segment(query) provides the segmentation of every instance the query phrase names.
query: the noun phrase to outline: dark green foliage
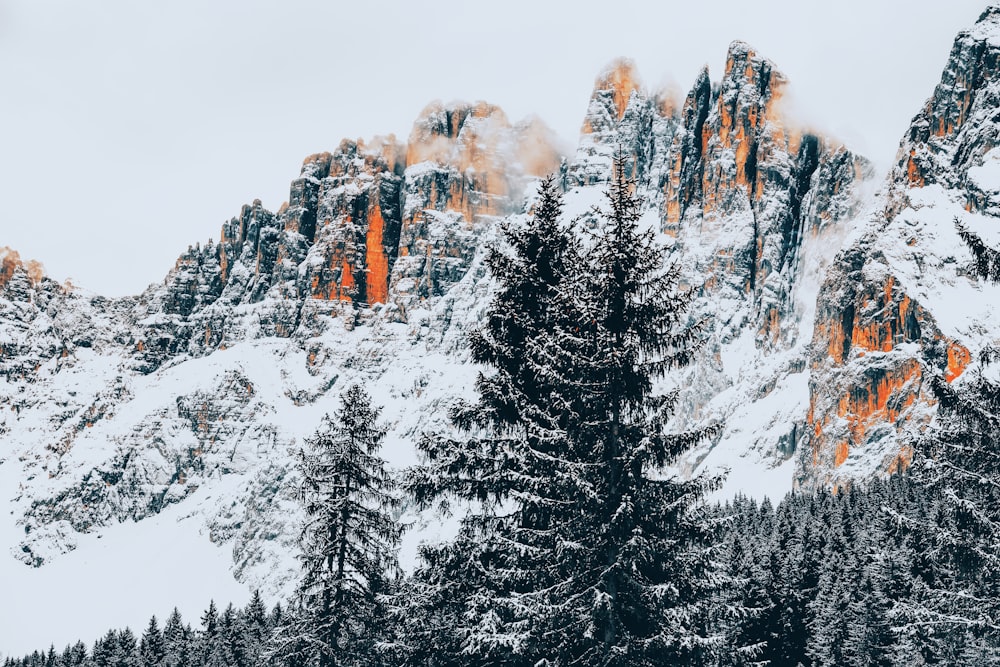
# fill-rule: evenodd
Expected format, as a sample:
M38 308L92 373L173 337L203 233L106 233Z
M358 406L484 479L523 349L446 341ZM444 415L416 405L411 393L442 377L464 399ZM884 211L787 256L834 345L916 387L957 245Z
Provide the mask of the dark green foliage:
M970 230L956 218L953 221L960 237L969 249L973 256L973 272L980 278L994 282L1000 282L1000 252L986 245L980 236Z
M279 605L270 615L259 594L255 594L245 609L240 610L229 605L220 615L213 601L203 615L201 631L192 631L175 608L161 630L155 617L151 618L139 641L128 627L120 631L112 630L96 641L90 653L82 641L68 646L59 654L52 647L45 653L36 652L39 667L96 667L100 665L111 665L117 667L161 667L165 665L186 666L217 664L233 667L261 667L281 664L268 656L264 649L275 627L271 622L280 620ZM1 664L5 667L21 666L25 659L35 665L33 655L21 660L7 658Z

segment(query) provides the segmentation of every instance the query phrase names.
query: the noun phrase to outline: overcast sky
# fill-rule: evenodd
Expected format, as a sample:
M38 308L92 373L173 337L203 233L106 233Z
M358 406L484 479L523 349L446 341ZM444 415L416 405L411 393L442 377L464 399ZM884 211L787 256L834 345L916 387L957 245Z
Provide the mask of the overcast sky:
M919 0L804 0L547 2L543 0L492 2L284 0L280 1L0 0L0 242L42 262L50 275L108 295L135 293L164 276L187 245L218 238L220 224L256 197L273 210L281 205L305 155L336 147L341 138L393 133L405 139L416 116L430 100L484 99L501 105L513 121L535 113L574 146L595 75L615 56L635 59L645 84L654 89L671 82L685 92L704 63L717 81L729 42L742 38L775 63L790 79L796 114L803 122L837 136L884 167L890 163L903 132L937 82L956 32L971 26L987 4L979 0L954 0L946 5Z

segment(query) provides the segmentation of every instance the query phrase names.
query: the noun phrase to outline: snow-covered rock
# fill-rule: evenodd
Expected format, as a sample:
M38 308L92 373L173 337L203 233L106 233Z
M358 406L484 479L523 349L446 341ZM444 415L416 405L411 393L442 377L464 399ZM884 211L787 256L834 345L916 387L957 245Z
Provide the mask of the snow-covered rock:
M804 485L839 483L888 471L907 465L912 455L910 444L932 419L937 407L926 380L934 373L957 382L982 349L998 343L1000 288L975 279L969 271L972 256L957 234L956 221L980 234L988 243L1000 244L997 223L1000 207L995 158L1000 138L1000 77L1000 8L992 7L984 12L972 30L958 34L939 84L902 139L897 161L873 207L871 215L832 265L819 292L810 366L810 403L808 427L801 444L797 479Z

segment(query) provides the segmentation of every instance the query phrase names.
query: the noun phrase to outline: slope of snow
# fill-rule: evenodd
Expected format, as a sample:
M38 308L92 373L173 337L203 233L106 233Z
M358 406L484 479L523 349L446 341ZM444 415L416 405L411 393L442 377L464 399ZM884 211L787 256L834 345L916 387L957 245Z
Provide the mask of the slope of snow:
M982 189L991 192L1000 192L1000 150L992 149L983 156L983 164L970 168L967 173L970 179Z
M177 505L141 522L112 525L75 538L77 549L42 568L32 568L10 557L0 558L0 584L5 602L0 608L0 655L21 655L54 644L58 649L81 638L88 645L112 627L130 626L138 635L154 613L162 621L176 605L186 620L194 625L213 598L223 606L230 602L241 606L249 600L248 588L232 579L232 548L211 543L195 508ZM23 471L17 460L8 458L0 464L0 497L9 498L21 482ZM0 516L0 540L4 544L16 544L24 530L16 524L16 513L7 506ZM211 495L194 501L203 505L212 503Z

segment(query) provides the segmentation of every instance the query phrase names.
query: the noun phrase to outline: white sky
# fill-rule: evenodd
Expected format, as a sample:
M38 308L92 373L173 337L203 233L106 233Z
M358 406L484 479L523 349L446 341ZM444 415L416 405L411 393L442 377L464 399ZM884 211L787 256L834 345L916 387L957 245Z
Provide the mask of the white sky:
M987 3L980 0L953 0L946 6L924 0L803 0L550 2L546 0L454 3L407 0L308 1L98 0L0 0L0 242L44 263L49 274L110 296L135 293L163 277L187 245L218 237L219 225L256 197L273 210L281 205L305 155L335 148L341 139L393 132L405 139L416 116L431 99L485 99L503 106L513 121L536 113L573 146L596 74L615 56L631 57L650 88L672 81L684 93L706 62L717 81L729 42L739 38L752 44L790 77L797 116L845 141L883 166L890 164L900 137L937 82L956 32L972 25Z

